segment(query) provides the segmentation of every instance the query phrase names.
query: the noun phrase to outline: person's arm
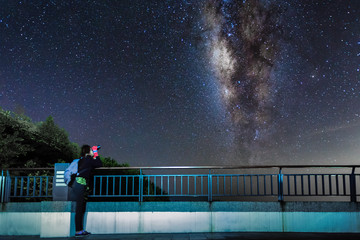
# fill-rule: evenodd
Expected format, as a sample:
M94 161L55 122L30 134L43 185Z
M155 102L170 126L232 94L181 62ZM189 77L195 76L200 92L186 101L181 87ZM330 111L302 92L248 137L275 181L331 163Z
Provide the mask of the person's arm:
M94 168L98 168L103 166L102 162L99 156L96 157L96 158L91 161L93 169Z

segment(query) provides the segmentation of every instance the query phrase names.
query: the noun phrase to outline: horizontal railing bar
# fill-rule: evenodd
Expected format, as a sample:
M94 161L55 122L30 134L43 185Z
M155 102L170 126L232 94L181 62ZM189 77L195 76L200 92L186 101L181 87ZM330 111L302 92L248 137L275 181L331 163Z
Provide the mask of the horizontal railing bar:
M229 169L251 169L274 168L283 168L281 169L288 168L360 168L360 165L254 165L250 166L246 165L229 165L227 166L148 166L140 167L142 166L132 167L103 167L95 169L97 170L150 170L155 169L159 170L164 169ZM44 170L54 170L54 168L5 168L2 170L15 171L23 171Z
M350 196L350 194L342 195L337 195L331 194L333 195L328 194L314 195L310 195L306 194L302 195L288 194L284 194L284 196L293 197L325 197L323 196L328 197L332 197L337 198L342 197L346 197ZM259 195L253 195L256 196L261 196ZM360 195L356 195L356 196L360 196Z
M5 168L2 170L15 171L25 171L40 170L50 170L54 171L54 168Z
M151 175L145 174L147 175L141 175L144 177L162 177L160 176L167 177L206 177L209 175L205 174L178 174L170 175L172 174L168 175L160 174L156 175L158 174ZM117 176L133 176L131 175L114 175ZM94 175L97 176L108 176L106 175ZM211 174L214 176L216 176L216 174ZM138 177L140 175L133 175ZM228 176L230 176L229 174Z
M139 175L94 175L94 177L98 178L102 177L107 178L105 177L110 178L121 178L119 177L124 178L130 178L135 177L139 178ZM163 176L161 175L141 175L144 176Z
M88 197L99 197L103 198L110 197L138 197L138 194L134 195L95 195L91 194L93 195L88 195ZM145 194L144 196L146 196Z
M183 194L173 194L161 195L147 194L142 195L145 197L175 197L173 196L180 197L207 197L207 194L202 194L204 195L198 194L200 195L189 194L191 195ZM125 195L124 197L126 197Z
M263 176L261 177L268 176L276 176L279 174L274 173L272 174L212 174L212 176L224 176L228 177L233 176L233 177L236 176ZM330 174L326 174L324 175L328 175ZM202 176L206 176L208 175L204 175ZM284 175L286 175L285 173Z
M335 173L337 174L329 173L306 173L302 174L298 173L295 174L291 173L285 173L282 175L287 176L310 176L308 175L313 176L323 176L321 175L328 176L333 176L333 177L345 175L345 176L349 176L352 174L348 173ZM251 175L262 175L260 174L248 174ZM276 174L267 174L270 175L278 175ZM354 175L358 175L360 174L356 174Z
M32 196L34 195L22 196L18 196L19 195L15 196L8 196L11 198L43 198L52 197L52 195L44 195L38 196L40 195L36 195Z
M231 165L227 166L158 166L130 167L103 167L95 169L97 170L121 170L140 169L144 170L157 169L157 170L164 169L248 169L255 168L253 169L264 168L359 168L360 166L360 165L255 165L251 166L241 165Z

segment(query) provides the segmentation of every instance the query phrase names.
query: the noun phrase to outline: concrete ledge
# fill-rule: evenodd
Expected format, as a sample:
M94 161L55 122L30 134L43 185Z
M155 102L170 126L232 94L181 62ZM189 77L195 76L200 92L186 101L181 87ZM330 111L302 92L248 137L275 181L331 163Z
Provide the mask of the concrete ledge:
M3 212L19 212L23 213L28 212L41 212L41 202L36 202L26 203L28 202L20 203L14 203L11 202L7 203L2 203L0 213Z
M180 233L203 232L360 232L360 207L359 203L337 202L288 202L284 203L274 202L150 202L88 202L87 207L87 212L85 216L85 225L87 230L95 234L134 233ZM75 231L74 220L75 203L69 202L54 202L28 203L12 203L2 204L0 214L0 235L39 235L43 237L66 237L73 236Z
M348 202L286 202L282 203L278 202L211 202L213 203L205 202L89 202L87 205L87 211L92 212L120 212L124 211L133 212L145 212L149 211L166 212L170 211L175 212L215 212L219 211L226 212L306 212L360 212L360 204Z

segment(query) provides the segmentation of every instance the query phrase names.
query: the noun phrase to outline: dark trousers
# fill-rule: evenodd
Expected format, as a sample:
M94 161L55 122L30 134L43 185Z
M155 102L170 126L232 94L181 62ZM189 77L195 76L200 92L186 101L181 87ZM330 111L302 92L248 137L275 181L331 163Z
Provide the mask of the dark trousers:
M84 216L86 208L85 196L86 190L86 186L80 184L75 181L72 186L70 190L70 200L76 202L75 222L76 232L83 230L83 224Z

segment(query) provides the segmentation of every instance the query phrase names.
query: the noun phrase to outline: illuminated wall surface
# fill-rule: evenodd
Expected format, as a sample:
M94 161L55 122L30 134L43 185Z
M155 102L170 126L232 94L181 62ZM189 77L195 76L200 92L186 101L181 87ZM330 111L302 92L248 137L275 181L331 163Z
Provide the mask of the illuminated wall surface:
M332 202L288 202L283 204L276 202L153 202L140 203L136 202L116 202L96 203L88 203L86 217L86 229L94 234L129 233L166 233L177 232L181 233L194 232L240 232L244 231L275 232L360 232L360 216L358 203ZM70 236L74 234L74 206L69 202L43 202L39 203L7 203L2 206L0 214L0 235L39 235L43 237L53 237Z

